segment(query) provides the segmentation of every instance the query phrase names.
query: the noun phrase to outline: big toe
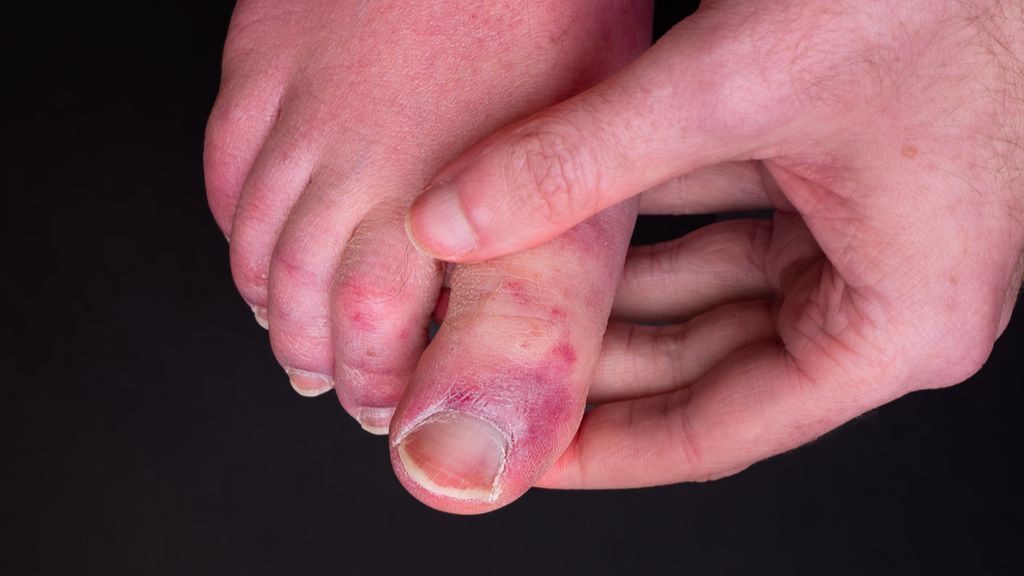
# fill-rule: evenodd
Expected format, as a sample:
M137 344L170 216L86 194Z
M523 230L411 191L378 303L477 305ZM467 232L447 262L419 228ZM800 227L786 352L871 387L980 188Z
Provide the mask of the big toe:
M451 278L450 303L441 330L423 355L392 423L392 460L399 479L414 496L432 507L455 513L481 513L500 507L520 497L561 454L578 428L635 215L633 203L612 208L549 243L529 251L482 263L457 268Z

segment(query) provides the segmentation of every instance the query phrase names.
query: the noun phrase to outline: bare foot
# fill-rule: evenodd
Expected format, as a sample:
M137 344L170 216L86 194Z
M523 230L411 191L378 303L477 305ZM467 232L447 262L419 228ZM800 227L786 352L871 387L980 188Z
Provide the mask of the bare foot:
M216 220L230 240L231 267L240 293L269 332L274 352L298 393L312 396L334 389L346 410L371 432L385 433L427 343L427 326L441 287L443 267L410 246L403 224L405 210L440 166L492 130L594 84L635 57L648 44L650 8L646 1L355 2L243 0L236 7L225 48L222 85L208 128L205 164L210 204ZM402 456L395 459L400 475L423 501L452 511L481 511L509 501L526 489L569 441L582 412L585 384L594 365L631 222L630 206L600 217L592 229L603 233L578 232L531 255L460 268L453 279L450 322L431 346L393 436L401 451L435 474L405 475ZM494 422L478 429L477 438L496 432L506 444L492 490L451 492L438 474L458 474L454 456L423 441L413 445L411 427L435 418L438 410L457 411ZM576 358L548 376L543 389L524 368L571 356ZM541 399L558 408L553 412L533 409ZM530 297L517 305L517 293Z

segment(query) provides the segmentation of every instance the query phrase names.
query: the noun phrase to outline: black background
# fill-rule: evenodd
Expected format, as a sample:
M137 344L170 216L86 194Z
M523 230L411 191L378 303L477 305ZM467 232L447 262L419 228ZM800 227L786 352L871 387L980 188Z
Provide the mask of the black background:
M363 434L329 395L310 401L294 394L229 277L226 245L205 206L201 159L203 126L217 89L220 49L231 8L230 1L150 2L123 5L36 3L29 13L5 12L0 153L4 233L2 343L5 369L3 415L6 535L0 574L122 574L629 573L715 574L720 573L1022 573L1021 422L1024 322L1020 311L980 374L953 389L913 394L849 424L813 444L717 482L618 492L532 492L510 507L482 517L456 517L429 510L406 494L393 477L384 440ZM703 221L647 223L647 236L664 238ZM659 7L659 30L671 25L685 9Z

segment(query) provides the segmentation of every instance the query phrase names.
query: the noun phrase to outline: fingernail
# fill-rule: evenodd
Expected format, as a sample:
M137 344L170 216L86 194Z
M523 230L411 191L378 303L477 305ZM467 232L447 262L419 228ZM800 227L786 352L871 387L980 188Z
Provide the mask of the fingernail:
M477 237L467 218L455 189L452 185L445 183L438 183L427 188L424 192L412 205L405 222L407 234L415 247L431 256L441 259L449 259L461 256L475 249L477 244Z
M313 397L318 396L334 388L334 383L332 378L326 375L307 371L288 368L286 371L293 389L299 394L306 397Z
M265 307L253 305L252 308L253 313L257 322L261 327L265 329L269 329L269 322L267 309Z
M375 435L387 435L389 432L389 428L391 420L395 411L395 407L365 407L357 409L357 420L365 431Z
M494 501L499 496L499 481L505 465L507 445L504 435L491 424L479 418L458 412L441 412L430 417L399 439L396 447L403 466L410 477L428 491L456 499Z

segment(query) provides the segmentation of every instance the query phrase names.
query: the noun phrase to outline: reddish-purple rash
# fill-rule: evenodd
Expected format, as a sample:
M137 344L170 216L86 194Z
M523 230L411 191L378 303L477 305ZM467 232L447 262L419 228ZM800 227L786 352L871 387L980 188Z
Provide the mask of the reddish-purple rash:
M563 413L573 403L565 401L570 399L560 392L570 388L566 382L569 377L571 364L575 359L575 352L570 344L555 346L560 352L558 361L547 359L536 367L508 366L496 377L480 379L485 385L467 383L458 387L457 391L449 396L445 408L475 413L482 407L485 411L508 409L533 411L541 407L546 414ZM510 389L531 393L511 402L507 393ZM543 422L552 420L538 420L528 417L527 422ZM495 390L504 389L506 393L495 395ZM566 353L571 360L565 358Z
M505 281L505 287L513 302L523 305L527 305L531 303L524 284L522 281L514 280Z
M363 330L372 330L375 328L375 324L361 312L357 311L354 311L346 315L347 319L357 328Z
M562 320L567 319L568 316L566 311L564 309L557 307L553 307L551 310L551 315L553 319Z
M552 355L563 362L568 365L574 364L577 358L575 350L571 344L563 342L556 345L552 350Z

